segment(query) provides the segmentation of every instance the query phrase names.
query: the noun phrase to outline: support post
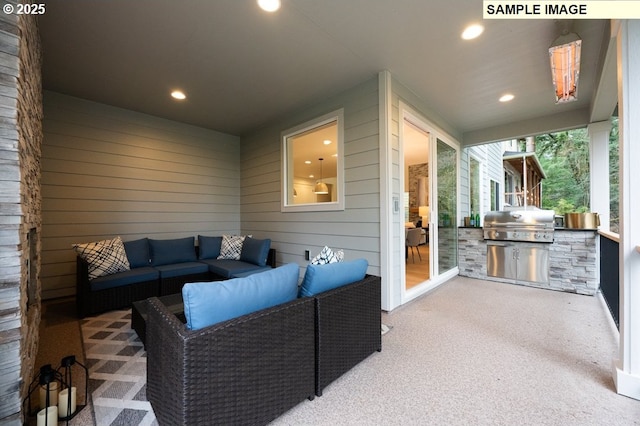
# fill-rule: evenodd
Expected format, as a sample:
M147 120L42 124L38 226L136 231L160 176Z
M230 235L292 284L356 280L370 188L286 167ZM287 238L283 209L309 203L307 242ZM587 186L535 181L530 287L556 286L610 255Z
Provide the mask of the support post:
M622 20L617 23L617 31L613 33L617 39L618 97L620 140L620 283L620 339L618 359L614 361L613 377L615 382L617 393L640 400L640 285L640 253L635 249L640 243L640 199L637 195L640 191L640 183L635 176L640 161L640 20Z
M591 123L588 127L588 132L590 139L589 148L590 170L590 208L591 212L599 213L600 218L600 230L609 231L610 227L610 207L609 203L610 195L609 142L609 138L611 127L611 121L602 121L604 122Z

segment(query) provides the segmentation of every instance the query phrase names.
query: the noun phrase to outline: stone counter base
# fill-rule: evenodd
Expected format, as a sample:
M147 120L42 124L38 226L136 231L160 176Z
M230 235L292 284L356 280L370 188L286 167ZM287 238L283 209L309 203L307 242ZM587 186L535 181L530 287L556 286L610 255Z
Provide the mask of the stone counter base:
M549 284L534 283L503 278L487 277L487 245L483 238L483 228L459 228L458 233L459 242L458 249L459 275L468 277L568 292L589 295L595 295L599 287L599 274L598 259L599 241L597 231L591 230L555 230L554 235L554 241L549 247L550 280Z

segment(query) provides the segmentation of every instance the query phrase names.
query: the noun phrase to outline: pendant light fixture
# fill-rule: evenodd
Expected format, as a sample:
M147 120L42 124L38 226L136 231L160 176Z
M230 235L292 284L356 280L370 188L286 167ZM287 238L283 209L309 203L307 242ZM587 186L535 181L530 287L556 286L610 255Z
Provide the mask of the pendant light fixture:
M322 164L323 158L319 158L321 171L320 169L320 179L319 181L315 186L314 190L315 194L321 195L329 193L328 188L326 184L322 182Z

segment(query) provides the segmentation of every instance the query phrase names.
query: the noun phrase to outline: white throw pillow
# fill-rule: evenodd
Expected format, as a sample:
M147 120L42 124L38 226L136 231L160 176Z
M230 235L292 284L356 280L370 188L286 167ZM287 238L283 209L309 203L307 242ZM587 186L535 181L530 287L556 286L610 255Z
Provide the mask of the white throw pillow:
M318 255L313 258L310 262L310 264L317 265L329 264L330 263L342 262L344 258L344 253L341 249L335 252L327 246L325 246Z

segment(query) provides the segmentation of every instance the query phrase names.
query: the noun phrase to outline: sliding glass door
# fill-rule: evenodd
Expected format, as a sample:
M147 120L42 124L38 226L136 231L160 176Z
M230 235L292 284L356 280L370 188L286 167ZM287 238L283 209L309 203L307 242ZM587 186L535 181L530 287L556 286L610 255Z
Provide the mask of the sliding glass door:
M452 147L440 139L437 139L437 213L438 222L437 225L437 255L438 257L436 274L441 274L452 269L457 266L457 163L457 151Z
M400 144L401 174L400 185L403 189L404 201L403 229L400 234L404 244L404 260L400 269L402 274L400 296L401 304L407 302L441 284L455 274L457 266L458 186L458 149L445 137L438 135L436 130L418 115L411 112L407 109L401 108Z

